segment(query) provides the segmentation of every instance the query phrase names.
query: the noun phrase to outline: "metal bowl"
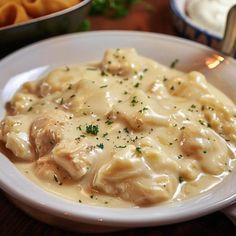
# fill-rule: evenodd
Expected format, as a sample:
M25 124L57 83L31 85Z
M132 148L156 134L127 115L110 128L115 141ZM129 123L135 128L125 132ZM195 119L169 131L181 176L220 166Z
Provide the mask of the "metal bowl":
M12 51L27 44L35 42L42 39L57 35L69 33L78 31L82 21L87 15L89 11L90 7L91 0L84 0L79 3L71 7L64 10L30 20L16 25L12 25L0 28L0 56L3 56Z

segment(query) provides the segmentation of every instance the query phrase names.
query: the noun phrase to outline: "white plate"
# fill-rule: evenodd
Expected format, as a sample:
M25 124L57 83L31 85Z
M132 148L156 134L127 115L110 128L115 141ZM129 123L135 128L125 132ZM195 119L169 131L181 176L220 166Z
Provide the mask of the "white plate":
M115 48L128 47L132 47L136 48L139 54L146 56L165 64L169 66L174 59L179 59L179 63L176 67L186 71L192 68L197 68L208 73L210 82L225 92L236 103L236 98L235 94L236 88L236 62L230 58L220 58L218 53L204 46L185 40L174 37L156 34L148 33L121 31L101 31L70 35L49 39L25 48L7 57L0 62L0 73L1 77L0 84L1 92L0 116L3 117L4 109L4 104L21 84L27 80L35 79L47 70L49 65L53 67L64 64L70 64L100 60L105 49L111 47ZM235 184L236 174L235 170L222 183L206 193L185 201L166 204L160 206L147 208L119 209L115 209L100 207L95 207L64 200L52 194L45 192L20 174L14 166L4 155L0 154L0 187L9 195L17 201L19 206L39 219L49 223L58 224L64 227L88 231L89 229L84 229L82 224L76 223L79 222L94 225L104 231L110 227L122 228L127 227L155 226L189 220L218 210L227 206L236 199L236 186ZM217 65L217 57L219 65L212 69L208 69L207 64L212 66ZM215 64L211 62L206 58L215 58Z

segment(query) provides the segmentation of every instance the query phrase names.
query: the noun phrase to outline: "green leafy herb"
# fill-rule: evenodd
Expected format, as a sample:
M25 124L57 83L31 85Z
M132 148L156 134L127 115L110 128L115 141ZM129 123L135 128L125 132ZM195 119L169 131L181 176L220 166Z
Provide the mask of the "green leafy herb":
M139 155L140 154L142 153L141 148L142 147L136 147L136 151Z
M127 127L123 129L125 130L124 131L127 133L129 133L129 131Z
M98 144L97 147L101 149L104 149L104 144L102 143L100 144Z
M179 61L179 59L175 59L170 65L170 68L175 68L177 64Z
M129 7L133 4L139 1L137 0L93 0L92 2L90 14L92 15L96 15L101 14L109 17L118 18L127 15Z
M33 107L31 107L33 106L29 107L27 111L29 112L32 111Z
M97 135L99 131L98 125L89 125L87 126L86 127L86 131L88 134Z
M131 101L131 106L135 106L138 102L137 100L137 96L134 96Z
M105 88L109 85L102 85L104 86L100 86L100 88Z
M184 181L184 178L181 176L180 175L178 179L180 184L181 183Z
M108 125L111 125L113 122L113 120L109 119L108 120L107 119L105 123Z

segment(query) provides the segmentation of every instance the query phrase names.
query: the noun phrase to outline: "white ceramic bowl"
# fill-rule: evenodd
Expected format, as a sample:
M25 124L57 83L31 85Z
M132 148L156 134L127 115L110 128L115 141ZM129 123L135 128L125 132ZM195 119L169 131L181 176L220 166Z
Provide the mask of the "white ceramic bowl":
M152 58L166 65L170 65L173 60L179 58L179 63L176 68L186 71L193 69L197 69L208 74L210 82L225 92L236 103L235 89L236 91L236 61L231 58L224 58L216 52L204 46L185 40L174 37L150 33L133 32L123 31L101 31L99 32L93 32L69 35L50 39L30 46L20 50L4 59L0 63L0 73L1 77L0 84L0 119L4 114L4 104L12 95L21 84L28 80L36 79L50 67L66 64L100 60L106 48L133 47L142 55ZM66 200L44 191L21 174L9 160L2 154L0 154L0 186L7 194L18 206L31 215L42 221L72 230L89 231L100 231L115 230L123 228L149 226L155 226L174 223L189 220L218 210L224 208L232 203L236 198L236 187L235 183L236 175L236 171L234 171L220 184L206 193L184 201L165 204L159 206L146 208L131 208L131 209L96 207ZM213 68L209 70L210 61L214 59L220 63Z

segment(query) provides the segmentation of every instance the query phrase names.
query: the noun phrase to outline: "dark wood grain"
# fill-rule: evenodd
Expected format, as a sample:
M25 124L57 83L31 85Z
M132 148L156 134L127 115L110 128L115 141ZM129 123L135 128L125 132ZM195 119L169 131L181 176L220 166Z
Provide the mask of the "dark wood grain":
M131 30L148 31L176 35L171 22L171 15L169 7L169 2L166 0L147 0L147 2L153 6L151 7L140 4L132 8L129 15L125 18L113 20L100 17L90 17L92 30L106 30L110 29ZM162 236L168 235L173 236L182 236L186 235L201 236L220 236L222 235L227 236L236 235L236 229L232 223L220 212L216 212L216 213L191 221L173 225L158 227L133 229L125 231L106 234L106 235L121 236L127 235L131 236L135 235ZM70 236L79 234L69 232L44 224L33 219L18 209L7 200L4 194L0 191L0 236L22 235L26 236L28 235L39 236L43 235L45 236L49 235L58 236L66 235ZM101 236L105 234L97 234Z

